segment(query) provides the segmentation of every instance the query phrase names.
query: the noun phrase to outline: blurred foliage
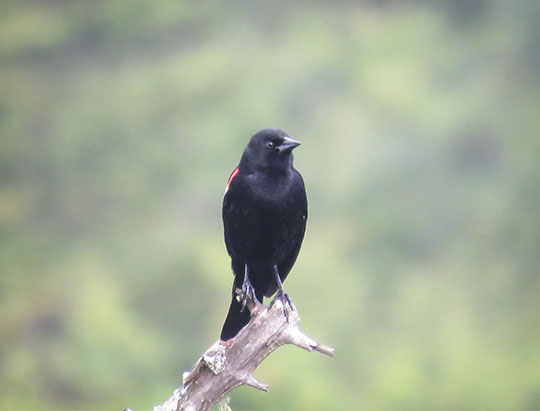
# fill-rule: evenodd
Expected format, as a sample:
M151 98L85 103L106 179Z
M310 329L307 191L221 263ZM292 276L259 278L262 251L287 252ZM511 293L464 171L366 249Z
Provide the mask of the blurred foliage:
M257 370L257 377L271 385L269 394L242 387L230 395L234 409L540 409L539 200L539 5L538 1L338 2L22 1L0 0L0 409L146 409L164 400L181 381L181 375L217 337L228 306L232 277L223 241L220 214L224 184L252 132L265 127L280 127L305 144L296 152L296 165L306 180L310 204L310 219L303 249L286 287L302 314L304 331L337 348L333 360L286 347L278 351Z

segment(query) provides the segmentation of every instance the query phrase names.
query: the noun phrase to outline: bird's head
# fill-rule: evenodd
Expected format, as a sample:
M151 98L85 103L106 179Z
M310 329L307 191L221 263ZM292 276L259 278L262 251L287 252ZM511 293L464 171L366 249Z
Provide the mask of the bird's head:
M240 168L244 167L254 171L265 171L270 170L287 172L292 163L293 159L292 150L301 144L301 143L289 137L284 131L276 129L264 129L253 135L243 154Z

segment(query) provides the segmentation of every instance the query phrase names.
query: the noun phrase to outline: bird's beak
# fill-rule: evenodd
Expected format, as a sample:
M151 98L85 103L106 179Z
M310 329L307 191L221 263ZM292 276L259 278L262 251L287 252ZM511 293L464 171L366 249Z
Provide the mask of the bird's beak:
M284 140L278 148L280 152L284 152L293 150L293 149L301 144L300 142L293 139L289 137L284 137Z

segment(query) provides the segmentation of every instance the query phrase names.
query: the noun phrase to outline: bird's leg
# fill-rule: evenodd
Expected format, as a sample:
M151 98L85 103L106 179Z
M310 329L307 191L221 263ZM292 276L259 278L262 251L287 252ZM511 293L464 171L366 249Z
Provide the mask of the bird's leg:
M283 304L283 310L285 318L289 321L289 309L293 310L294 309L290 298L284 290L282 282L276 264L273 268L274 270L275 278L278 285L278 290L275 297L272 300L270 304L270 308L277 300L281 300Z
M248 267L246 263L245 265L245 269L243 282L242 287L242 293L241 302L242 306L240 312L241 310L242 313L246 306L248 301L250 298L254 301L256 301L256 297L254 288L250 281L248 277Z

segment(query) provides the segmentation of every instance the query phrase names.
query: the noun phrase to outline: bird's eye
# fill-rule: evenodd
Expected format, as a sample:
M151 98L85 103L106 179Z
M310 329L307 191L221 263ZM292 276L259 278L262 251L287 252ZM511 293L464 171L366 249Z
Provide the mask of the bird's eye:
M268 141L267 144L268 147L273 148L275 147L275 143L272 141Z

